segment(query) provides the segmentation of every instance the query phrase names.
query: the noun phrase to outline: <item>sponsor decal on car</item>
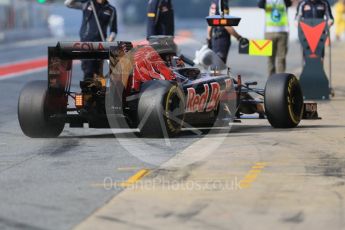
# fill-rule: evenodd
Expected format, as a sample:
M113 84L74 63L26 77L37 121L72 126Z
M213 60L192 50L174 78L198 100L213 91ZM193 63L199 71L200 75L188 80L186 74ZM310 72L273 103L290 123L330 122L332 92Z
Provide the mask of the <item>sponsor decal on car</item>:
M195 88L188 88L187 90L188 94L187 99L187 107L186 112L202 112L205 110L209 95L209 86L208 84L204 84L204 93L200 94L197 94Z
M219 83L217 82L213 82L209 84L203 84L204 90L204 92L200 94L196 93L196 89L192 87L187 89L187 106L186 111L187 113L200 112L205 112L203 111L209 112L214 110L217 109L221 93L221 88Z
M229 91L231 89L232 85L232 80L230 79L226 79L225 82L225 91Z
M103 46L102 42L97 43L93 42L77 42L73 44L73 48L76 49L84 50L87 51L91 51L95 50L98 51L105 50L104 46Z

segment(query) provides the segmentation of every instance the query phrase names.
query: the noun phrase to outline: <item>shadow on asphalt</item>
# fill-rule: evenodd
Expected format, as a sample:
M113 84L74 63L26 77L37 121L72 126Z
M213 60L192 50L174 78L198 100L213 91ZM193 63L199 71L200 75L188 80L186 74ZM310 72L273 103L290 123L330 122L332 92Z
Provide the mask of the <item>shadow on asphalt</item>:
M227 134L233 136L236 134L236 136L240 136L243 134L275 133L288 132L298 131L302 131L312 129L338 128L345 128L345 126L329 125L302 125L296 128L290 129L275 129L268 125L267 126L257 125L232 125L231 129L227 128L216 127L210 128L202 128L197 130L201 130L201 134L197 134L192 130L184 130L176 137L170 138L173 139L192 138L196 139L205 137L212 138L217 138L219 134ZM61 136L57 139L72 139L76 138L83 139L100 139L125 138L130 139L141 138L139 132L125 132L121 133L113 134L106 133L108 134L84 135L79 135L75 136L71 135L67 136ZM150 139L163 139L161 138L147 138Z
M277 133L286 132L303 131L311 129L317 129L336 128L344 128L345 126L335 125L301 125L295 128L285 129L279 128L281 129L271 127L270 125L265 126L259 125L233 125L231 131L228 133L236 133L238 134L243 133L241 134L252 133L256 134L259 133Z
M74 138L79 139L77 138L82 139L108 139L115 138L115 135L113 134L99 134L95 135L80 135L72 136L74 135L68 136L60 136L56 139L76 139Z

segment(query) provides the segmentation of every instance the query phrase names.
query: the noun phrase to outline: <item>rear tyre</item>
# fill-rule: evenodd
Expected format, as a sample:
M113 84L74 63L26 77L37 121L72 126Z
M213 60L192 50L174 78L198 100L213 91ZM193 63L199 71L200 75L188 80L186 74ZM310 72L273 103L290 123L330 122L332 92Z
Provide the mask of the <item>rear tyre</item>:
M32 138L49 138L58 137L63 130L65 124L64 120L60 120L51 118L52 115L59 114L66 114L66 110L67 102L65 96L57 96L49 95L47 88L48 83L45 81L34 81L27 84L22 90L19 98L18 107L18 117L20 126L24 134Z
M300 122L302 118L303 114L303 94L298 80L295 76L291 74L276 74L271 76L268 80L266 84L265 91L265 112L268 120L273 127L278 128L293 128L297 126Z
M156 138L167 137L171 137L176 135L181 132L184 120L185 103L183 91L178 86L163 80L153 80L143 84L142 91L138 104L138 115L140 134L144 137L152 137Z

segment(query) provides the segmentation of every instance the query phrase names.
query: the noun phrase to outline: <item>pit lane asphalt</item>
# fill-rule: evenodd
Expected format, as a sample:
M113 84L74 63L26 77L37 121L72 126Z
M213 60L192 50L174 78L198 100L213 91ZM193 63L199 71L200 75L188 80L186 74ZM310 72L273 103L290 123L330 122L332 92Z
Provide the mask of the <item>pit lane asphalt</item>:
M31 139L24 136L20 129L17 118L17 102L21 88L28 82L41 79L46 79L46 70L37 73L24 75L9 79L0 80L0 96L1 100L0 113L0 206L0 229L68 229L79 223L107 201L122 191L121 188L107 190L91 185L97 183L103 183L105 178L110 177L115 181L125 181L139 169L146 168L155 168L203 137L184 133L181 137L170 140L172 146L167 146L163 139L146 140L146 142L160 150L160 152L154 153L144 150L146 163L139 159L128 152L123 143L116 139L110 130L78 129L71 129L67 127L59 138L53 139ZM266 58L252 58L236 55L235 44L231 53L231 61L234 74L241 73L245 79L251 80L257 79L262 87L265 81ZM32 46L3 48L0 63L4 63L46 55L46 44ZM297 52L299 47L295 44L290 48L289 69L294 70L300 66ZM188 44L180 47L188 55L192 57L197 46ZM81 72L79 66L75 66L73 84L76 88ZM128 143L135 145L135 140ZM155 161L155 165L148 163Z

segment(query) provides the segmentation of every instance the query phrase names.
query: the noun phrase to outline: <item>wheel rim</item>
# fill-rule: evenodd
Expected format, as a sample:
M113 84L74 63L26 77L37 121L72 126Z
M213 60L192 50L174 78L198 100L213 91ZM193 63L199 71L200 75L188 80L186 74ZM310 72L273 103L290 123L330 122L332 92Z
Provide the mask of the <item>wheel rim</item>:
M303 99L302 92L298 84L298 80L296 78L292 78L289 82L288 89L288 99L287 97L288 103L288 107L289 113L293 122L296 124L298 124L300 122L303 110Z
M167 128L168 128L170 132L175 133L179 132L181 129L183 125L184 117L184 109L185 105L183 99L182 101L183 96L179 89L178 90L177 86L173 86L169 91L167 95L166 102L165 111L165 115L167 124Z

